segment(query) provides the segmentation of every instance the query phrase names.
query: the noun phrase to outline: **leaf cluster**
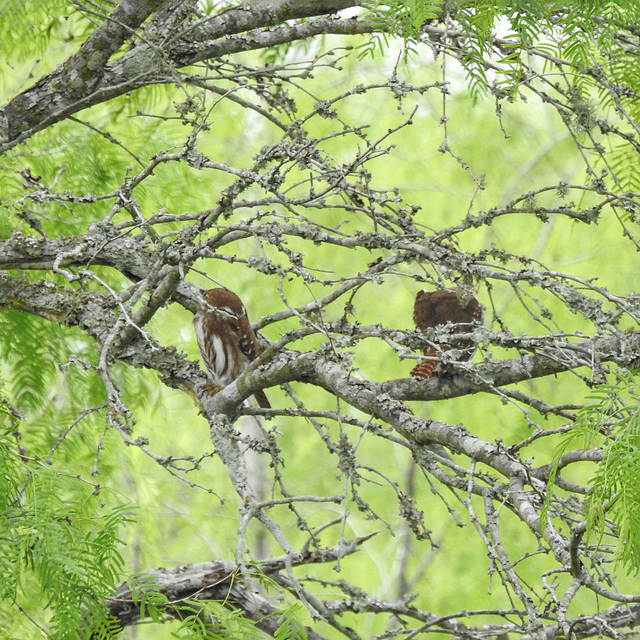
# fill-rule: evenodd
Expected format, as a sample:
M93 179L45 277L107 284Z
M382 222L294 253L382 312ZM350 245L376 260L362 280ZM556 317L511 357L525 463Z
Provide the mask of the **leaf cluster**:
M634 59L633 47L619 47L620 39L635 41L637 34L627 29L638 22L640 10L636 2L625 0L576 1L568 3L536 1L481 2L460 0L424 2L420 0L402 1L395 0L382 4L374 2L368 4L388 31L403 38L407 52L416 53L416 46L425 36L425 25L445 25L443 37L445 46L460 47L461 53L458 58L465 68L470 89L474 94L492 87L515 94L525 71L523 62L535 49L566 58L568 63L583 71L603 65L622 82L632 87L639 87L637 65L631 63ZM581 84L585 79L577 76L574 81Z
M95 630L107 623L103 602L106 595L114 588L122 570L123 560L119 552L119 531L124 524L132 521L133 512L130 506L120 503L105 510L90 487L77 478L57 472L37 461L25 458L11 428L4 426L0 435L0 568L3 578L0 588L0 618L5 632L18 633L25 621L15 615L16 605L41 625L46 624L52 631L52 639L73 636L90 621Z
M595 441L604 439L602 461L597 465L585 506L587 528L601 540L612 530L619 539L616 550L616 559L636 575L640 569L640 495L638 488L640 481L640 382L638 378L639 370L627 373L617 373L615 384L598 386L591 398L597 402L586 406L582 411L575 426L576 438L580 438L586 447L592 447Z
M637 370L627 372L620 371L615 374L616 382L611 384L600 384L595 386L588 398L591 402L581 409L571 430L564 436L556 454L553 470L550 476L550 488L556 480L562 456L575 447L586 451L598 446L602 451L602 458L591 481L584 507L587 538L596 537L600 545L606 539L612 538L616 552L615 559L632 573L637 573L640 565L640 495L637 490L640 479L640 384ZM542 517L549 513L549 501ZM551 492L546 500L551 499Z

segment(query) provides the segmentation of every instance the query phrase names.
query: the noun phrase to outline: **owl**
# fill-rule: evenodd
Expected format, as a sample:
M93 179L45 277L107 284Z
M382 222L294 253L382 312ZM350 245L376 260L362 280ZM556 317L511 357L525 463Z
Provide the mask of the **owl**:
M425 290L419 291L415 300L413 317L417 330L424 331L434 327L450 324L453 333L468 334L476 327L483 323L484 315L482 307L470 287L462 285L454 289L442 289L430 292ZM420 379L426 379L454 372L453 366L438 362L436 348L430 346L424 348L424 355L431 358L416 366L410 373L411 376ZM441 346L441 350L455 349L461 351L458 361L467 361L473 356L478 344L469 339L459 340L452 338L449 342Z
M223 387L235 380L260 353L260 348L256 337L250 325L246 310L240 298L230 290L222 288L215 288L203 292L203 297L206 304L203 309L197 312L194 317L194 325L199 349L209 378L216 387ZM270 408L270 404L263 389L254 394L258 404L261 408Z

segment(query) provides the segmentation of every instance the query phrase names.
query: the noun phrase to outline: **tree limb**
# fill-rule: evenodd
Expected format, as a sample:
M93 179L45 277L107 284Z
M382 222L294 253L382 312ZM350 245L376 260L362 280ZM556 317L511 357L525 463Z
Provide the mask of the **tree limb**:
M171 19L176 10L175 2L167 0L124 0L82 46L59 67L0 108L0 155L34 134L85 108L104 102L134 89L151 84L177 81L176 69L210 58L250 49L266 47L327 32L354 33L358 30L353 20L342 26L334 21L289 27L281 31L250 34L253 30L271 27L286 21L320 15L332 15L345 8L358 6L358 0L326 0L319 2L292 0L259 0L249 1L215 16L189 22L190 15L181 10L176 14L182 22L176 26ZM127 39L131 38L150 15L163 8L158 20L152 21L142 39L117 61L108 61ZM229 36L247 31L243 38L235 40ZM185 5L193 11L195 2Z

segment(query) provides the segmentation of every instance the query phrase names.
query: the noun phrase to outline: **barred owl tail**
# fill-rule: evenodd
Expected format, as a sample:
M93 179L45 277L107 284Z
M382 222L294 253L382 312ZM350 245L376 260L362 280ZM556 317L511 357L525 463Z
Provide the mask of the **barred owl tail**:
M410 376L419 379L427 379L438 376L434 372L434 371L438 363L436 356L436 350L434 347L430 347L424 350L424 355L430 358L432 358L419 364L410 371Z

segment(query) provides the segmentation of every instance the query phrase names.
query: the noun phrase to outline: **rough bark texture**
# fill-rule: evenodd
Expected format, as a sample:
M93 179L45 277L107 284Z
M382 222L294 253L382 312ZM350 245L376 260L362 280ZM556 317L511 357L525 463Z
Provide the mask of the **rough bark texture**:
M286 573L287 567L336 561L347 557L356 551L366 538L347 541L338 548L326 549L321 553L302 552L292 561L288 558L274 558L260 566L260 573L240 566L233 562L217 561L181 566L174 569L160 568L149 571L131 583L122 584L106 602L106 615L122 629L147 617L142 610L143 593L158 593L165 597L167 603L159 606L160 612L181 619L199 612L203 624L212 631L222 632L214 616L202 609L198 610L197 601L213 601L231 609L240 609L246 617L254 622L257 629L274 637L283 622L278 608L264 596L257 580L258 574L286 585L291 585ZM324 640L325 636L315 632L312 628L306 626L305 631L309 640Z
M81 110L150 84L178 81L177 70L200 61L237 52L276 44L277 40L259 31L290 20L334 14L343 9L360 5L357 0L329 0L318 2L283 0L248 1L213 18L199 19L193 1L181 3L174 0L124 0L76 53L51 73L0 108L0 155L38 132ZM300 36L292 30L284 30L282 43L333 30L331 26L347 32L347 26L321 22L316 33L303 30ZM135 39L132 46L118 61L109 61L127 40ZM154 12L159 12L140 36L136 31ZM371 27L354 24L349 28L354 32L369 31Z

